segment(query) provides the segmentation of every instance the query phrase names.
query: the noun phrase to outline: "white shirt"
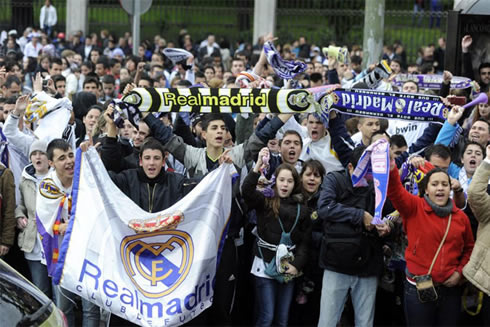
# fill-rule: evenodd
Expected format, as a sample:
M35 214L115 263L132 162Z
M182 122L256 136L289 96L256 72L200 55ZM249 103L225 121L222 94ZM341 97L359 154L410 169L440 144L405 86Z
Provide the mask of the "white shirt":
M57 23L57 15L55 7L52 5L48 6L50 7L43 6L41 9L40 16L40 28L42 29L46 26L51 27L56 25Z
M307 129L299 124L292 116L283 126L280 131L283 133L289 130L296 130L303 138L303 145L302 152L299 159L303 161L311 159L320 161L323 165L327 172L343 170L344 169L331 143L331 138L329 133L317 141L313 141L307 134Z
M93 48L91 44L90 46L85 46L84 49L84 54L85 54L84 58L89 59L91 58L89 56L92 49Z
M387 131L390 136L398 134L403 135L407 143L408 147L409 147L419 139L423 135L424 131L429 125L429 123L423 122L404 121L398 120L389 120L389 126Z
M24 49L24 56L27 57L33 57L37 58L39 53L42 49L42 45L38 42L35 47L32 42L32 41L28 43L27 43Z
M355 134L351 136L351 140L353 141L355 146L357 147L357 146L361 145L362 141L362 133L360 132L359 132L355 133Z
M265 269L266 269L264 261L260 258L256 256L255 255L254 259L250 273L254 275L254 276L269 279L274 279L266 274L265 273Z

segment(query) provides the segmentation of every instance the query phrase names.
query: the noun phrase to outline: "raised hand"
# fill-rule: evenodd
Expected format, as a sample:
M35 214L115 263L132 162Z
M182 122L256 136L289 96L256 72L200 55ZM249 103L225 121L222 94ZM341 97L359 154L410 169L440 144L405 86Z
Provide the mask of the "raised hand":
M0 85L3 85L5 83L7 76L6 70L5 66L4 66L0 68Z
M472 43L472 39L471 35L466 35L462 38L461 43L463 53L467 53L469 48L470 47Z
M233 163L233 161L229 153L231 150L232 149L227 149L220 155L219 159L219 163L220 165L224 163Z
M424 165L426 160L422 157L418 156L415 156L411 158L409 162L411 164L416 168L418 168Z
M443 75L443 83L446 84L450 84L451 81L453 76L452 73L446 70L444 70Z
M22 95L17 99L14 111L13 110L13 114L20 117L22 115L23 115L26 109L29 102L30 96L31 95Z
M136 88L136 84L132 83L128 83L125 88L124 87L123 94L124 96L128 94L135 88Z
M453 106L449 112L448 115L447 119L448 123L449 123L454 126L459 120L462 116L464 112L464 108L460 106Z
M33 89L35 93L42 92L43 88L42 84L43 82L43 80L40 72L38 72L35 77L33 84Z

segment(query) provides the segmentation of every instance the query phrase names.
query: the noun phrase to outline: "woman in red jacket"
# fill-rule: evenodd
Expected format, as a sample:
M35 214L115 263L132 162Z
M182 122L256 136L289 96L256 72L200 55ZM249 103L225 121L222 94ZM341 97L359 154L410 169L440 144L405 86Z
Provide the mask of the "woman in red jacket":
M463 268L469 260L474 244L470 223L468 218L462 210L458 209L450 197L451 181L447 172L439 168L429 171L419 186L420 190L420 197L411 194L401 185L399 173L392 161L388 191L388 196L395 208L400 212L408 240L405 256L407 262L404 305L407 326L446 326L458 324L462 290L461 285ZM424 298L424 293L417 290L415 276L430 275L438 298L429 296L434 294L433 289L426 290L425 295L430 295ZM430 273L431 265L447 230L447 235L437 256ZM426 301L422 302L419 295Z

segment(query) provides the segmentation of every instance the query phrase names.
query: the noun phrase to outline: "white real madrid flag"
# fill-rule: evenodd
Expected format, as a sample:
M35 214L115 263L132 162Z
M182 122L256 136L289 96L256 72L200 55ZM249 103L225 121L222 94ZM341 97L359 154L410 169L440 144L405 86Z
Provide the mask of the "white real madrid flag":
M157 213L149 213L141 209L120 191L112 182L95 150L91 149L85 154L78 150L73 188L72 217L60 250L60 257L53 278L64 288L127 320L145 326L177 326L189 321L211 305L217 263L231 209L232 177L236 172L231 164L225 164L205 177L186 197L168 209ZM167 222L175 220L170 228L151 232L137 233L127 225L151 227L163 222Z

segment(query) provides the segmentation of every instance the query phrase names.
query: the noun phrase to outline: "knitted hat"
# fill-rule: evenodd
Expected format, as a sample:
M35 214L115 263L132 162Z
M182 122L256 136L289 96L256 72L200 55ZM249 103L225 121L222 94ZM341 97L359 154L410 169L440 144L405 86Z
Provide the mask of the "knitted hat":
M31 144L29 152L29 159L31 155L31 154L36 151L40 151L44 153L48 152L47 151L47 143L41 140L36 140Z

